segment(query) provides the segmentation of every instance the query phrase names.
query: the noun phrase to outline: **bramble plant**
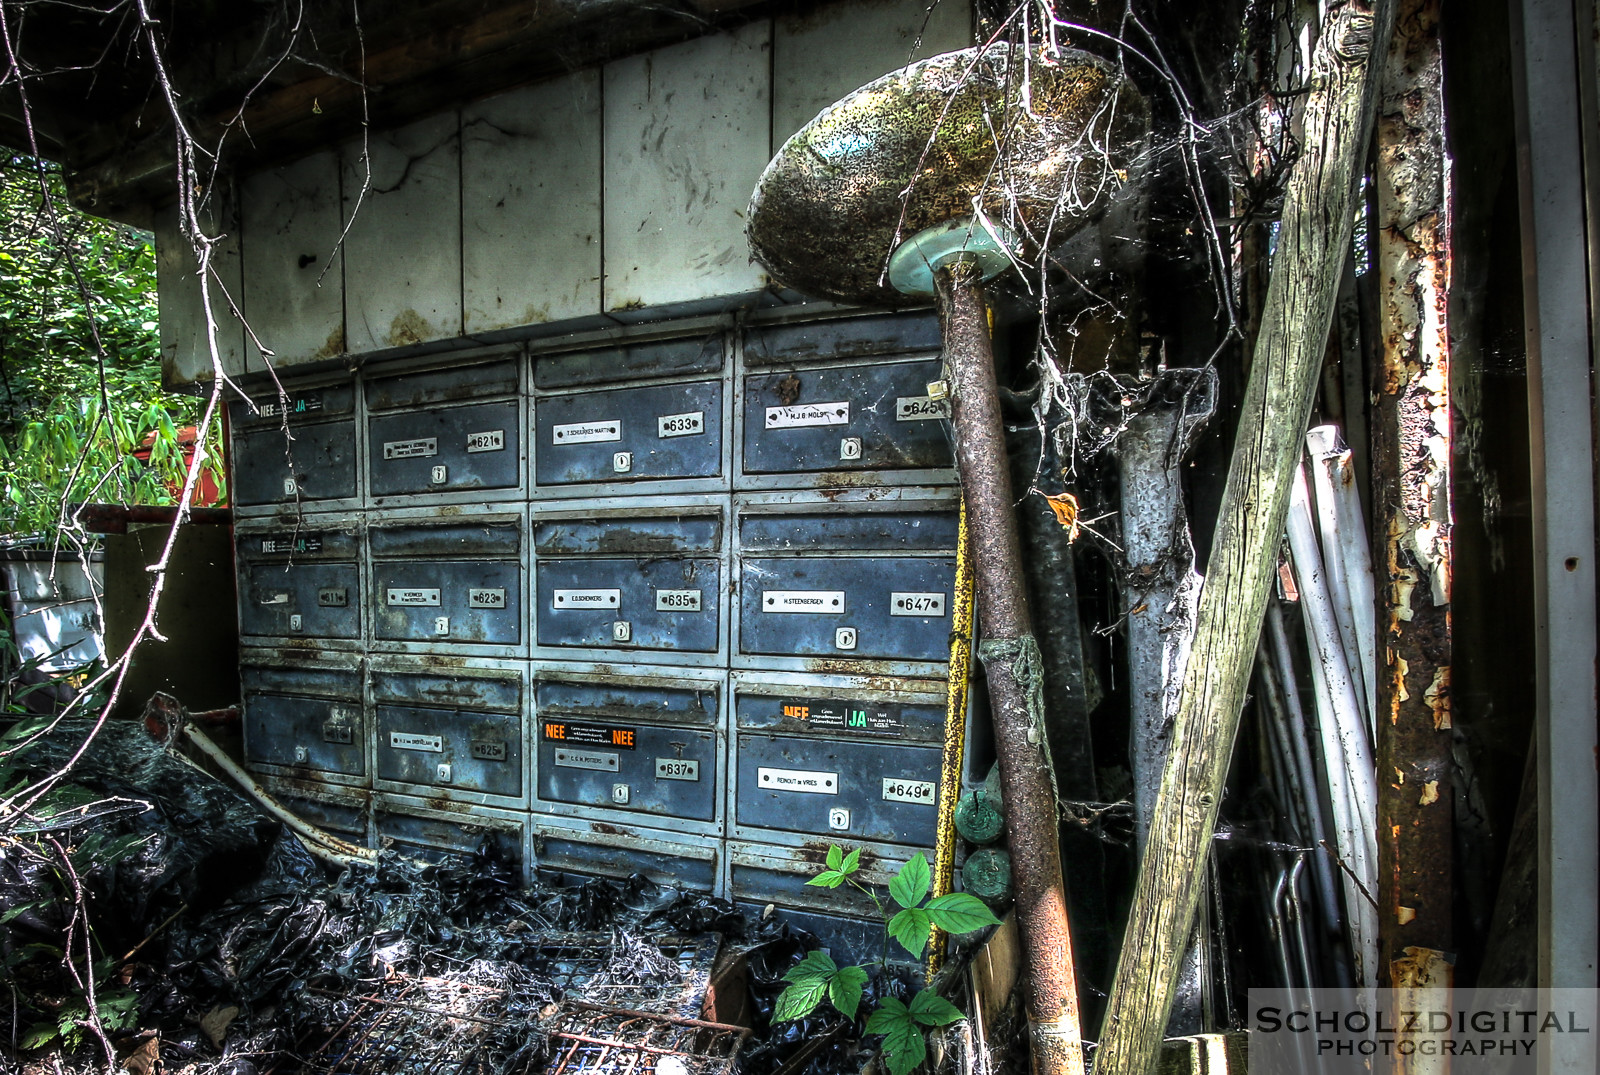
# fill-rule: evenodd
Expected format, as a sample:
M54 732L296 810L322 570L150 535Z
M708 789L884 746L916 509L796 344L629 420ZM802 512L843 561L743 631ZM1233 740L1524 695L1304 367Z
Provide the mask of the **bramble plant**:
M879 965L886 967L890 937L913 956L921 958L933 926L955 935L998 924L998 920L980 900L966 893L951 893L928 900L932 876L925 856L919 851L890 880L887 891L899 909L890 917L877 893L855 879L860 867L860 849L845 854L837 845L829 847L823 870L805 883L810 886L836 889L847 884L866 895L886 920L884 952ZM925 987L907 1003L885 996L866 1021L866 1033L884 1036L883 1055L892 1075L909 1075L926 1057L925 1031L957 1022L966 1017L955 1006ZM845 1017L855 1020L869 974L865 966L839 966L823 951L813 951L783 976L788 985L778 998L773 1017L776 1022L804 1018L826 1000Z

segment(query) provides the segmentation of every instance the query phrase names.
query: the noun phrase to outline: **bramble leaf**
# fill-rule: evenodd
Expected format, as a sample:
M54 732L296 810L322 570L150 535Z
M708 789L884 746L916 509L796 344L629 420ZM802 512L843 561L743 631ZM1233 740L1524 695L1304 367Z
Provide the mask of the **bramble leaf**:
M929 890L931 879L931 872L925 857L919 850L900 870L890 882L889 887L890 894L901 907L910 909L919 906Z
M894 998L884 998L879 1007L868 1020L866 1028L868 1033L881 1034L884 1038L883 1054L892 1075L907 1075L921 1063L927 1052L922 1030L914 1021L910 1010L900 1001Z
M797 983L820 979L825 982L839 970L833 960L824 952L817 950L807 953L801 962L790 968L782 978L786 981Z
M840 869L843 858L843 853L841 848L837 845L830 845L826 855L826 865L829 870L836 871Z
M833 870L824 870L805 882L806 886L837 888L844 882L846 874Z
M966 1016L952 1004L929 989L923 989L914 996L909 1007L909 1012L912 1019L923 1026L933 1027L942 1026L961 1021Z
M859 848L851 851L844 859L842 864L839 868L840 872L847 876L856 872L859 868L859 864L861 853Z
M852 1021L856 1016L865 983L868 977L867 972L860 966L848 966L841 968L829 984L828 991L829 998L834 1007Z
M914 956L920 957L926 945L931 925L931 921L927 911L917 908L908 908L897 913L888 923L889 934Z
M814 1011L820 1002L827 989L827 980L809 979L803 982L797 982L785 988L779 997L772 1017L774 1022L793 1020L802 1018Z
M934 925L951 934L961 934L998 924L999 920L984 904L970 893L947 893L931 901L926 908Z

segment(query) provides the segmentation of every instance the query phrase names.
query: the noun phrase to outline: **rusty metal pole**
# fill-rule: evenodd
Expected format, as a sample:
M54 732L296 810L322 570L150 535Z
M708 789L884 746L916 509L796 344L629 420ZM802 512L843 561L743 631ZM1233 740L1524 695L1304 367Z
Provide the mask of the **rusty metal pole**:
M1028 978L1027 1010L1034 1070L1039 1075L1081 1075L1084 1068L1075 972L1060 861L1055 792L1046 752L1043 718L1042 666L1032 632L994 370L992 345L977 267L959 260L935 273L944 340L945 363L953 394L952 423L958 472L971 521L981 639L978 653L985 666L1006 811L1007 833Z
M1375 376L1372 424L1372 497L1378 541L1379 608L1365 611L1380 617L1377 720L1380 984L1408 985L1420 960L1430 966L1429 978L1439 980L1452 946L1453 801L1452 784L1450 473L1451 445L1448 197L1439 0L1399 0L1395 30L1384 67L1376 132L1377 273L1382 334L1381 364Z

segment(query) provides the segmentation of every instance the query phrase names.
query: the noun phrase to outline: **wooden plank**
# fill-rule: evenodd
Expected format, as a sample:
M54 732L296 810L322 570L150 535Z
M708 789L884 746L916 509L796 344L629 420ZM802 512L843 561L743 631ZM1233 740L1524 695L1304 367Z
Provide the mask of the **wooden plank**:
M176 205L159 212L155 227L159 313L163 383L169 390L212 380L213 372L198 266L190 240L180 233ZM221 234L223 240L215 246L212 259L211 308L217 331L217 349L225 374L232 376L246 373L243 325L232 311L224 290L236 300L242 294L239 233L236 208L226 187L217 193L227 201L208 214L204 227L212 235Z
M334 357L345 350L343 263L337 245L342 225L339 191L339 159L333 151L325 151L283 167L259 172L242 182L244 310L250 326L260 343L276 355L268 361L277 369ZM261 368L261 361L251 345L252 368Z
M605 310L627 310L752 291L767 285L767 276L752 264L744 234L744 214L757 179L769 158L769 73L770 23L758 21L732 33L714 35L612 63L604 70L604 208Z
M878 0L868 3L837 0L801 14L786 15L775 20L773 36L772 145L778 147L826 107L869 82L911 62L971 45L973 8L968 0L941 0L929 12L926 0Z
M586 70L559 80L506 93L467 107L462 114L462 192L464 331L470 334L600 313L601 303L601 121L599 72Z
M452 110L370 138L371 186L362 197L365 174L360 140L347 143L343 150L342 202L345 221L351 221L345 247L346 349L353 355L458 336L462 326L459 137L459 114Z

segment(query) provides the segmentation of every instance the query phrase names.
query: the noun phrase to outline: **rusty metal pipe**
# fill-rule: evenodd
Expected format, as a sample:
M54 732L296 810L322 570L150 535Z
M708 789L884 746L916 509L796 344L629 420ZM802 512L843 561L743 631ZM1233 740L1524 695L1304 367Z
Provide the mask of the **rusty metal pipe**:
M978 652L984 661L1006 809L1007 832L1028 976L1027 1012L1035 1071L1041 1075L1081 1075L1084 1067L1074 963L1061 871L1055 791L1046 751L1042 717L1040 671L1027 602L987 316L977 268L959 260L936 273L947 372L953 392L952 423L958 472L971 523L982 643Z

